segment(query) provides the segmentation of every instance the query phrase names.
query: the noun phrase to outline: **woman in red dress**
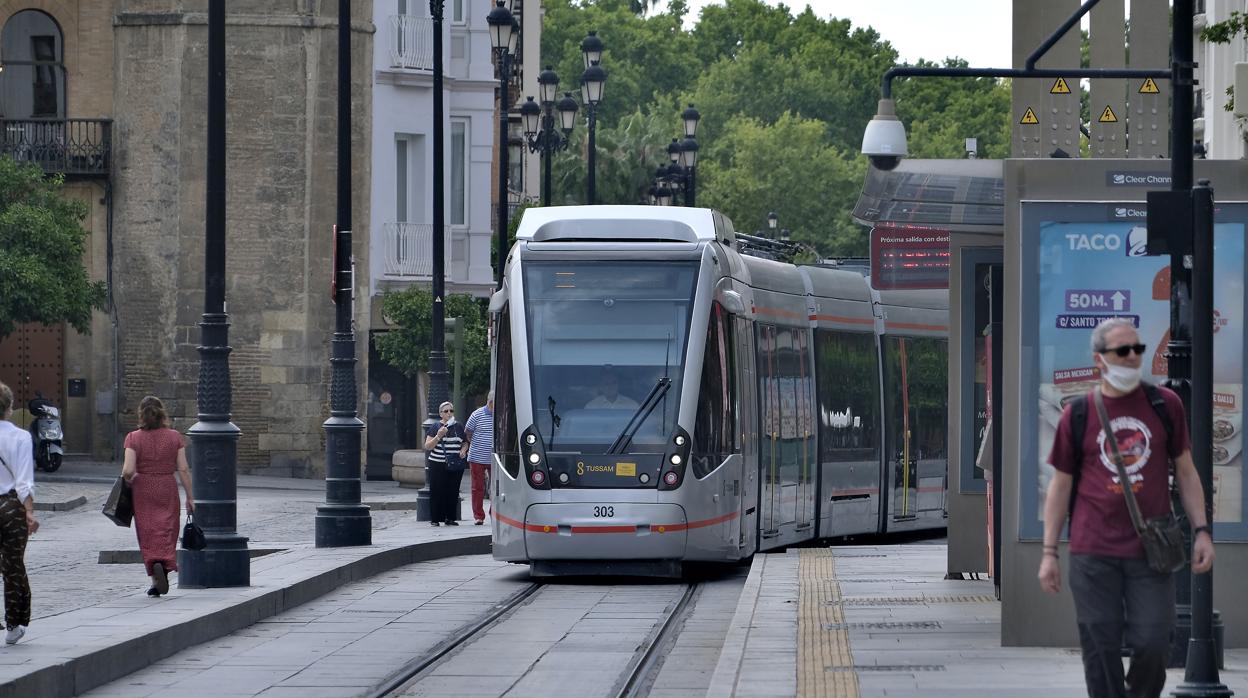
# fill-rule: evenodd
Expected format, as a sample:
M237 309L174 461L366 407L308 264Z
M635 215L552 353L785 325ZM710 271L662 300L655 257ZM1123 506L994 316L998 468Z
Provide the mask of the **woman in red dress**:
M122 475L132 486L135 529L146 569L153 583L147 595L159 596L168 592L168 572L177 570L176 547L180 523L177 485L173 476L176 471L186 493L186 510L191 513L194 507L190 474L182 434L167 427L168 418L162 402L157 397L147 396L140 402L140 429L129 433L125 440L125 457Z

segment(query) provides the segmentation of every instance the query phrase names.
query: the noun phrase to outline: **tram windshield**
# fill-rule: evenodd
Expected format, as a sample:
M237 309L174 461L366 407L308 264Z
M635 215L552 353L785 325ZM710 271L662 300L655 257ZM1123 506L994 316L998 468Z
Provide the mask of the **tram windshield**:
M692 262L528 262L524 277L535 424L548 452L607 453L614 445L617 451L662 453L677 417L697 268Z

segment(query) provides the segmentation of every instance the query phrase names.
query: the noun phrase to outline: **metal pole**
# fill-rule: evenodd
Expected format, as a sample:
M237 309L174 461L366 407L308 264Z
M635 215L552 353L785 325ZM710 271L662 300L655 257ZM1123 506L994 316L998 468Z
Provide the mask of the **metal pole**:
M510 54L505 46L500 51L499 65L500 73L500 87L499 162L497 216L497 266L496 289L502 289L508 241L508 190L507 186L509 163L508 120L509 101L508 96L508 86L510 66Z
M206 534L207 547L199 551L179 550L179 587L195 588L249 586L249 555L246 538L237 533L237 483L236 452L240 430L231 421L231 386L229 370L228 317L225 307L226 217L226 169L225 0L211 0L208 9L208 92L205 233L205 303L201 326L200 365L197 393L198 420L188 431L194 490L198 496L195 518Z
M553 119L551 109L548 105L545 110L542 140L540 150L540 155L543 161L542 207L550 206L552 179L552 158L553 154L552 141L554 136Z
M691 207L695 207L696 205L695 195L696 181L696 168L692 166L687 168L688 173L687 177L686 206Z
M587 202L590 206L596 203L596 183L595 179L596 151L595 129L596 125L596 106L591 103L588 107L588 159L587 194Z
M1206 521L1212 525L1211 489L1212 481L1213 331L1213 273L1214 251L1213 237L1214 197L1207 179L1191 191L1193 202L1193 277L1192 298L1193 350L1191 398L1192 454L1205 494L1204 506ZM1219 679L1216 642L1214 638L1212 596L1212 571L1190 575L1191 595L1191 628L1186 657L1185 681L1175 689L1173 696L1223 697L1234 695ZM1192 0L1177 0L1176 5L1176 25L1178 4L1185 3L1190 14Z
M371 517L369 507L362 505L360 466L362 434L365 424L358 418L355 374L356 344L352 321L354 290L352 247L351 96L351 23L350 0L339 0L337 100L337 221L334 234L333 301L335 305L335 330L331 344L330 417L323 424L326 436L326 501L318 507L315 522L315 547L338 547L371 545Z
M429 363L430 386L428 396L428 416L424 423L426 428L438 421L438 407L448 396L444 311L444 222L445 218L444 159L443 42L442 38L443 18L443 0L430 0L430 9L433 22L433 179L432 292L433 298L431 344Z

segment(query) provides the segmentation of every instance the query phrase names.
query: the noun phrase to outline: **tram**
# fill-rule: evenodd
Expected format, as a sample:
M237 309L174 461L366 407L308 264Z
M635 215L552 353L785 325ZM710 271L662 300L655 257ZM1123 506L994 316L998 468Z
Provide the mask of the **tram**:
M536 207L525 212L507 260L503 287L491 299L496 373L495 449L491 483L493 556L529 565L532 576L571 574L679 575L686 561L730 561L816 539L945 527L948 293L941 291L876 291L861 271L819 266L796 266L741 253L731 221L710 209L636 206Z

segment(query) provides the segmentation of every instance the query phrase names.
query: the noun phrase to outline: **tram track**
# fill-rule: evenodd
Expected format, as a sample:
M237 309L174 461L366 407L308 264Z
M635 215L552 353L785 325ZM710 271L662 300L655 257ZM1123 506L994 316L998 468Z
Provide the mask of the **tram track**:
M651 685L660 667L663 654L660 650L670 643L684 619L690 611L701 585L695 582L688 584L683 595L664 620L651 635L644 646L639 648L635 660L631 662L617 689L611 693L615 698L637 698L648 694Z
M491 628L505 615L522 604L543 587L540 583L530 583L502 601L496 604L485 614L477 618L473 623L459 628L456 632L424 654L414 659L366 694L366 698L381 698L400 695L403 690L420 679L422 673L434 665L442 658L471 641Z
M410 661L364 696L368 698L379 698L405 695L424 680L435 674L443 660L504 624L513 611L534 600L536 593L558 593L559 585L532 583L518 590L469 624L462 627L430 650ZM613 698L639 698L647 695L662 667L662 660L692 610L700 588L699 582L685 583L679 598L672 597L649 633L637 645L632 657L622 669L617 679L609 689L597 694Z

